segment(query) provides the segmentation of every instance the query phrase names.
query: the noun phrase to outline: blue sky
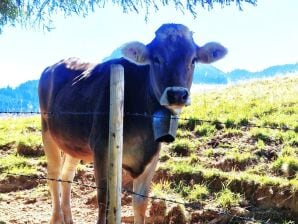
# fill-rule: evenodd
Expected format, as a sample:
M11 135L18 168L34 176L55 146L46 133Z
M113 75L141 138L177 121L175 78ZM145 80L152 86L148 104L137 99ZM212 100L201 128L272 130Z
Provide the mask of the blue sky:
M257 71L273 65L298 62L298 12L298 0L259 0L257 6L244 5L244 11L239 11L236 6L224 7L216 7L210 11L200 8L196 20L189 14L185 15L171 7L162 8L157 12L151 12L148 23L144 21L144 14L140 13L123 14L119 7L108 5L103 9L98 9L85 18L80 18L76 16L65 18L59 14L53 18L55 29L49 32L38 29L27 29L19 27L5 27L4 31L0 36L0 87L9 85L15 86L27 80L38 79L44 68L64 58L75 56L93 62L100 62L102 58L109 56L114 49L126 42L136 40L146 43L150 42L154 35L155 30L162 24L172 22L186 24L194 33L194 38L199 46L209 41L218 41L228 48L229 54L222 60L213 65L224 71L230 71L237 68Z

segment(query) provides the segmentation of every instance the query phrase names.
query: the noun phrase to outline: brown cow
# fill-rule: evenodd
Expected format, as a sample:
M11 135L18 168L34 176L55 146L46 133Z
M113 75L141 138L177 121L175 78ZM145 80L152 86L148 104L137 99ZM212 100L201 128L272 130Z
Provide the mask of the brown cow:
M125 69L124 114L139 113L151 115L158 111L166 111L171 114L178 114L183 107L190 104L189 91L192 83L194 67L197 62L206 63L211 63L223 57L227 51L222 45L212 42L200 47L196 45L188 28L179 24L164 24L156 31L156 35L152 42L146 45L138 42L129 43L123 47L122 51L124 58L117 59L94 65L83 63L76 59L63 60L45 69L41 76L39 84L39 95L41 115L43 141L48 163L48 177L51 178L72 181L75 174L76 167L80 160L84 160L94 162L96 185L103 190L98 190L98 223L106 223L106 211L107 159L108 137L110 64L121 64ZM154 126L157 122L150 117L124 116L123 168L128 171L133 178L133 191L139 194L148 195L150 185L159 156L161 141L172 141L174 138L154 138ZM53 204L51 223L59 223L69 224L73 222L71 213L70 202L71 187L69 183L63 183L48 181ZM147 199L133 194L133 204L135 219L135 223L144 223L147 204ZM66 161L62 162L60 149L66 153Z

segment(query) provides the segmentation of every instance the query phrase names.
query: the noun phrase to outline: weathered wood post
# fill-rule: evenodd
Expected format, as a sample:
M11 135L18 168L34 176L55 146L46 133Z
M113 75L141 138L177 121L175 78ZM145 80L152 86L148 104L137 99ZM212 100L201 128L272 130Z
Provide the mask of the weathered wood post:
M108 214L107 216L108 224L121 224L121 207L122 175L122 159L123 137L123 118L124 96L124 69L122 65L111 65L110 84L110 109L109 132L109 158L108 181Z

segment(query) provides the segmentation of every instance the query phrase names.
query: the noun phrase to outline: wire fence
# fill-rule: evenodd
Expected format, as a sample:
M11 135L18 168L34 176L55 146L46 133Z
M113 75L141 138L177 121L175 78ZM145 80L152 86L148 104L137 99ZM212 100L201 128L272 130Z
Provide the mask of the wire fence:
M173 116L170 119L193 122L198 124L207 123L211 124L216 125L226 126L236 128L260 128L276 130L285 131L294 131L298 134L298 120L294 128L289 125L285 124L278 126L277 124L267 125L260 125L252 123L245 119L239 122L227 121L220 121L216 119L212 120L204 119L192 118ZM108 112L75 112L67 111L51 112L29 111L0 111L0 114L9 115L15 115L19 116L24 115L42 115L40 114L51 116L73 115L88 116L108 116ZM123 115L126 117L133 117L156 118L169 118L167 117L158 115L154 115L147 113L131 113L127 112Z
M180 205L184 206L185 210L189 212L192 212L198 209L201 211L210 212L216 213L217 215L226 217L230 220L252 221L257 221L254 217L240 216L232 213L226 210L204 208L200 205L197 203L190 203L181 201L177 201L172 199L165 198L154 196L145 195L123 188L121 193L126 193L130 195L134 195L148 199L162 201L178 205ZM73 184L82 187L90 188L96 190L102 190L105 188L93 185L81 183L77 181L72 181L59 179L49 178L41 176L32 176L20 174L12 173L3 173L3 174L29 178L29 179L40 180L53 181L63 183Z
M192 211L198 209L202 211L208 211L217 213L218 215L222 215L227 217L231 220L237 220L253 222L257 220L254 217L240 216L233 214L226 210L224 210L216 209L218 210L202 208L198 203L193 203L182 201L178 201L166 198L154 196L143 195L124 188L121 192L142 197L153 200L157 200L184 206L187 211ZM108 116L108 113L104 112L71 112L67 111L53 112L27 111L0 111L0 114L7 115L14 115L18 116L25 115L39 115L43 114L49 116L77 115L84 116ZM263 125L259 125L248 122L246 119L245 121L233 124L235 128L262 128L275 130L286 131L293 131L298 132L297 126L294 128L287 125L279 126ZM32 179L40 180L53 181L64 183L74 184L80 186L93 189L100 190L104 189L93 185L81 183L77 181L70 181L66 180L49 178L41 176L32 176L20 174L10 173L5 174L10 175L20 176ZM173 116L172 115L171 119L193 122L197 124L207 123L215 125L220 125L225 126L230 125L225 122L217 120L212 120L192 118ZM152 115L148 113L125 113L124 116L127 117L133 117L156 118L168 118L170 117Z

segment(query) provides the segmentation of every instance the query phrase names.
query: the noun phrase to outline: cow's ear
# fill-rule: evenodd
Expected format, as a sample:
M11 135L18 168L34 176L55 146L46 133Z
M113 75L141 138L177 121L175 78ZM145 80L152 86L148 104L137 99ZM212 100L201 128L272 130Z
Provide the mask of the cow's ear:
M146 47L147 46L142 43L138 42L131 42L124 45L121 50L123 57L130 61L130 62L134 63L138 65L146 65L150 64L148 51Z
M197 52L198 60L199 62L208 64L216 61L222 58L227 54L227 50L225 47L218 43L214 42L210 42L201 47L199 47Z

